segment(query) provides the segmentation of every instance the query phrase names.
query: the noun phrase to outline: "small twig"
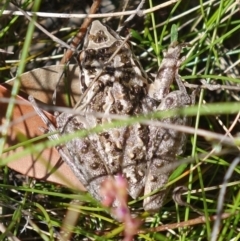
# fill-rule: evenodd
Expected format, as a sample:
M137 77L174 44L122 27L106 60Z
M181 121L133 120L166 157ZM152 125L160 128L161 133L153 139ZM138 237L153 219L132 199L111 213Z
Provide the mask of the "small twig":
M84 21L79 29L78 33L76 35L73 39L70 45L72 47L70 48L76 49L79 44L82 40L86 33L88 26L91 24L92 20L93 19L87 16L84 20ZM63 64L67 63L72 56L74 51L73 51L70 49L68 49L65 53L60 62L60 64ZM93 3L89 12L89 14L94 14L98 9L100 5L101 1L102 0L95 0Z
M112 60L118 53L121 49L126 43L130 38L131 37L131 33L129 33L121 44L119 47L118 45L118 47L108 60L108 62L107 60L104 64L106 65L109 64Z
M56 128L55 127L52 123L44 113L38 106L33 96L29 95L29 97L28 98L31 104L35 111L42 120L46 125L48 127L48 131L51 132L56 132ZM55 134L53 138L53 135L51 136L52 140L57 139L58 137L57 133L56 136Z
M186 221L177 223L163 225L158 227L152 228L147 229L139 231L138 234L143 234L153 232L160 232L167 231L170 229L175 229L183 227L187 227L196 225L204 223L206 223L206 217L202 216L200 216L200 217ZM226 219L232 216L237 214L229 213L224 213L219 217L222 219ZM213 215L215 216L208 217L208 221L214 221L219 218L218 217L217 215Z
M68 14L60 13L62 14L57 13L53 13L37 12L38 13L26 12L29 15L27 16L31 16L35 15L40 17L44 17L63 18L87 18L85 17L94 18L100 18L115 17L125 15L130 15L135 14L139 11L133 10L131 11L119 12L111 13L91 14ZM160 9L164 8L177 2L181 0L171 0L161 4L160 4L154 7L142 11L143 15L150 13L151 13ZM4 10L2 14L3 15L16 15L21 16L19 15L24 15L22 12L18 11Z
M240 86L233 86L225 85L215 84L217 85L208 84L204 83L203 85L191 84L187 82L184 82L184 85L189 88L196 88L207 89L211 91L222 89L223 90L233 90L240 91Z
M207 89L211 91L220 89L221 87L221 85L220 84L212 85L214 84L209 84L205 79L201 79L200 81L202 85L206 87Z

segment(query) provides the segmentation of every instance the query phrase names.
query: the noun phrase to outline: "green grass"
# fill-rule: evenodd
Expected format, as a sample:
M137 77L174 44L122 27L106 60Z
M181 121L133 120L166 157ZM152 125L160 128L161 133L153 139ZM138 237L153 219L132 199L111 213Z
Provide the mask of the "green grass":
M234 122L240 109L239 99L239 85L240 79L239 57L240 53L239 42L240 23L239 16L239 7L234 0L218 0L214 1L180 1L137 20L137 24L131 23L129 27L133 29L133 35L132 39L134 52L148 73L156 73L164 53L171 41L171 29L173 25L177 27L178 42L190 42L191 46L183 50L183 54L186 58L182 64L179 73L187 83L201 85L200 80L204 79L209 84L220 84L222 88L215 90L201 89L195 106L179 111L179 113L193 116L193 129L189 129L190 134L186 152L179 160L169 181L170 192L166 199L166 204L154 216L143 212L141 199L129 202L132 212L142 218L143 222L139 231L144 232L135 236L135 240L211 240L211 235L213 231L213 222L207 219L205 223L194 225L192 221L200 215L190 208L175 205L171 197L171 192L174 187L183 185L188 187L189 191L187 195L183 197L194 207L204 213L207 218L217 214L218 198L223 183L228 184L223 205L223 213L234 214L221 222L217 240L239 240L239 178L240 168L237 164L226 181L224 177L233 162L239 155L239 121L236 122L224 142L220 141ZM36 154L47 147L62 143L70 139L74 136L83 136L89 134L83 131L73 135L64 136L58 141L46 141L33 145L27 143L24 151L1 160L3 181L0 185L1 194L0 200L3 211L0 220L10 232L21 240L34 240L56 240L57 232L68 227L72 233L72 240L82 240L87 237L91 240L118 240L122 238L123 225L114 220L103 207L87 194L75 192L69 189L45 182L28 179L15 186L10 176L13 172L4 165L10 161L17 161L17 159L30 153ZM10 46L15 55L6 55L6 65L0 65L1 82L10 79L10 75L19 76L24 72L50 63L56 65L56 60L60 60L63 50L55 43L37 29L22 16L1 16L0 42L0 48L4 49ZM65 41L75 34L79 26L66 29L68 22L63 21L56 27L51 25L49 30ZM149 228L155 228L184 221L188 222L186 226L162 232L150 232ZM138 121L149 121L149 116L143 116L123 121L115 121L113 125L122 125L131 124ZM33 11L38 9L38 1L27 1L20 7ZM13 105L9 104L9 108L6 114L6 123L11 122L11 114ZM6 151L3 146L7 133L2 131L0 146L2 152ZM16 95L21 87L16 80L13 90L12 97ZM157 117L162 118L175 113L170 111L166 113L154 113ZM62 2L57 10L53 8L52 12L63 12L66 7ZM42 0L39 11L46 11L47 2ZM146 3L145 8L157 5L159 1L151 1ZM9 233L0 233L0 240L8 240ZM104 128L111 128L107 126L94 128L93 132L99 132ZM69 203L76 198L81 204L75 205ZM77 218L77 222L70 225L66 220L73 220ZM52 58L59 54L58 59L46 60L45 57ZM36 18L40 23L44 18ZM228 87L238 87L235 91ZM74 217L75 213L79 214L78 218ZM199 130L211 131L204 133ZM39 49L33 49L39 44ZM62 30L56 33L57 28ZM210 132L216 135L211 137Z

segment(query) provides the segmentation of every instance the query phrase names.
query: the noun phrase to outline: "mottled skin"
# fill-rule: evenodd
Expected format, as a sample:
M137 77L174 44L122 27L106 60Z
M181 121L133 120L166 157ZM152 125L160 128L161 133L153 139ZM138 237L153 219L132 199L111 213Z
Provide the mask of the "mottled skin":
M176 161L176 156L180 155L184 152L187 139L186 133L170 129L160 128L156 126L149 126L149 136L154 136L148 144L148 172L146 176L145 185L144 196L162 187L167 183L169 175L171 174L172 170L171 164ZM179 90L171 92L164 98L159 106L158 105L157 111L163 111L176 108L180 108L189 106L194 103L194 99L190 96L189 96L182 82L177 73L176 74L176 79L179 89ZM153 212L157 211L163 205L164 199L166 195L166 189L154 195L148 197L144 199L143 205L145 210ZM185 116L177 116L179 115L166 118L161 120L161 122L169 124L173 124L185 126L190 124L190 118Z
M81 129L88 129L106 123L112 122L109 114L115 114L129 116L135 116L154 111L161 111L191 105L192 101L178 75L178 70L180 63L180 53L183 46L175 43L171 45L165 54L154 82L150 83L138 62L133 54L129 44L124 42L115 32L95 19L90 27L84 41L84 46L79 56L81 75L80 87L82 94L78 103L74 108L77 115L63 113L57 117L57 128L61 135L74 132ZM144 190L145 195L165 185L171 172L171 164L175 161L176 156L183 153L186 140L186 134L171 130L167 130L156 126L137 124L125 127L108 129L99 134L92 134L84 138L74 138L63 147L57 147L63 159L71 168L75 174L93 196L101 202L102 198L99 191L101 184L107 176L122 173L128 181L129 195L134 199L140 196ZM163 191L144 200L144 209L148 211L157 211L162 205L167 192ZM174 116L160 121L172 124L186 125L190 120L185 117ZM170 86L176 77L179 90L170 93ZM105 117L99 118L86 113L104 112Z
M82 71L81 82L81 86L82 94L81 99L74 109L78 112L85 116L73 116L63 113L57 118L57 125L62 134L67 133L72 133L79 129L87 129L113 121L108 114L115 114L129 116L141 114L142 110L141 101L146 94L148 83L147 79L143 78L138 62L135 61L130 47L128 43L123 44L123 40L113 31L106 26L102 25L99 21L93 21L85 38L84 47L79 56L80 67ZM128 181L129 194L133 198L137 198L143 190L145 183L145 173L147 169L147 163L146 159L148 138L148 127L144 125L136 124L135 125L107 130L99 134L93 134L83 139L79 138L75 138L66 144L67 148L71 153L76 169L81 168L79 174L87 183L91 182L87 188L92 195L99 200L102 198L99 193L99 188L103 179L110 175L115 175L121 173L125 176ZM100 112L105 114L106 118L98 118L86 114L95 112ZM85 149L86 154L81 153L83 142L88 144ZM102 178L96 177L100 173ZM93 165L94 170L90 170Z
M180 44L177 42L172 42L169 47L168 50L163 52L164 56L164 57L158 70L157 75L154 82L149 85L148 90L148 96L158 101L162 101L163 98L169 93L171 84L175 78L175 76L182 61L180 58L181 51L183 46L184 47L188 45L189 44Z

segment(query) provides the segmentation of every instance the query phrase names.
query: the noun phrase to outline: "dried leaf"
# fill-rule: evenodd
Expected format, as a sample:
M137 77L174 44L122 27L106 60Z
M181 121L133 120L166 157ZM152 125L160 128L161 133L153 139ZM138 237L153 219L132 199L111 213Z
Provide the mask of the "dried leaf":
M22 88L26 93L21 92L17 97L16 101L21 101L21 103L15 105L12 120L15 122L13 126L9 128L5 149L19 143L19 136L24 136L29 139L42 135L42 133L39 129L40 126L47 128L27 100L27 94L31 94L37 99L45 103L50 104L52 103L52 94L55 89L56 84L63 69L63 66L50 66L45 68L41 68L25 73L21 77L21 84ZM61 161L58 152L54 147L50 149L46 149L41 153L29 155L12 162L8 163L8 166L16 171L28 176L57 183L76 189L85 190L82 184L78 180L67 165ZM71 80L70 89L73 93L71 100L74 104L79 96L77 84L78 82L78 67L71 65L69 68L68 75L68 79ZM7 81L8 84L0 85L0 98L9 98L11 94L11 84L13 83L14 79ZM57 92L57 105L66 106L66 90L65 85L61 83L59 92ZM0 115L1 119L1 124L3 124L8 103L0 103L1 109ZM4 153L2 157L6 157L22 151L24 147L19 147L14 150ZM49 113L45 112L52 122L55 122L55 117ZM32 114L28 119L19 119L25 116ZM24 101L27 104L23 104Z

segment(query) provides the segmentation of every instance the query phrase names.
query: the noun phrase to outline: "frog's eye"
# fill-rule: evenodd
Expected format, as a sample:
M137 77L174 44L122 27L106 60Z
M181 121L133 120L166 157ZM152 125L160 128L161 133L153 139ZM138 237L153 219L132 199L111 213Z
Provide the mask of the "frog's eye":
M174 98L172 96L168 96L164 99L166 100L164 101L166 106L169 107L171 107L172 106L174 102Z

